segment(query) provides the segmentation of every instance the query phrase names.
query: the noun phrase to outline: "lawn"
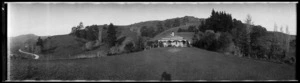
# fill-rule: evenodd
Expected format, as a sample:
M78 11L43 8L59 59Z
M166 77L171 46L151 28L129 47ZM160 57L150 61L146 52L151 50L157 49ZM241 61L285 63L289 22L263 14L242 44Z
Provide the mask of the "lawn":
M174 80L291 80L295 79L295 68L296 67L284 64L279 64L268 62L253 60L231 56L226 56L218 53L196 48L155 48L152 49L134 53L120 55L89 59L58 60L37 60L15 59L11 61L12 63L11 75L12 80L37 79L35 80L106 80L158 80L161 78L161 74L164 72L171 74L171 79Z

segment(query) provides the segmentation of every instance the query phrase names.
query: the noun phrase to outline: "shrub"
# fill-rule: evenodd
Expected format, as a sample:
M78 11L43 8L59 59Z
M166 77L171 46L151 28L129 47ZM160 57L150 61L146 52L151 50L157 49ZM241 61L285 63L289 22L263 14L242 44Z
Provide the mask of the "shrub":
M144 49L145 47L144 43L146 40L142 37L139 36L136 42L135 43L135 47L134 48L135 50L133 51L140 51Z
M217 42L215 41L217 41L214 31L210 30L206 30L206 31L201 39L196 41L196 42L193 43L194 46L199 48L203 48L209 50L214 50L215 46Z
M285 58L284 63L291 65L295 63L295 58L293 57L291 57L286 59Z
M199 48L202 48L213 51L219 51L217 50L224 51L227 49L230 49L227 47L229 47L231 43L233 43L231 34L227 33L228 32L214 33L214 31L210 30L206 30L204 34L196 34L193 39L194 43L192 45Z
M133 52L134 50L134 45L131 41L129 44L128 42L125 46L125 49L127 53Z
M92 41L90 41L86 43L85 46L85 50L92 50L94 47L94 42Z
M121 53L119 47L115 46L111 47L107 54L107 55L112 56L110 55L115 55Z
M232 38L230 34L226 32L225 33L221 33L221 34L218 40L218 46L219 44L218 48L224 50L228 47L229 47L230 43L232 43Z

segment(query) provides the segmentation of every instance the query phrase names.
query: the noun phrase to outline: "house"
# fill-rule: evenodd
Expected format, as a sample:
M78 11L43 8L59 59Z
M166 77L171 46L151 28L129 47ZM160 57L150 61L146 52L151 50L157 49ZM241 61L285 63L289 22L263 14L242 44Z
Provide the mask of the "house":
M183 37L176 35L175 34L173 31L171 34L160 39L158 39L159 48L160 47L188 47L189 45L190 43L191 45L191 41L187 40L189 39L186 39Z

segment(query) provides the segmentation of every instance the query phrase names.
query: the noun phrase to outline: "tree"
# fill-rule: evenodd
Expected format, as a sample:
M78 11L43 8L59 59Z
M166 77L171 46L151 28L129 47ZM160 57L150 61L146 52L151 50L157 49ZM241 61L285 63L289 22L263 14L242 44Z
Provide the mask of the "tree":
M222 32L218 40L219 45L218 46L219 49L223 49L227 48L232 41L232 37L230 33L226 32Z
M288 29L288 26L286 26L286 34L287 36L285 41L286 49L286 56L289 51L290 46L289 41L290 43L290 37Z
M115 46L117 38L116 35L116 28L111 22L108 27L107 35L108 33L107 38L109 45L110 46Z
M228 32L233 28L232 25L233 27L232 19L231 15L226 13L222 11L220 12L216 12L213 10L210 17L206 19L206 22L204 26L201 25L203 24L202 22L200 27L199 27L200 29L198 30L203 31L210 29L215 31L216 32Z
M80 22L78 26L80 28L78 29L83 29L84 27L82 22Z
M204 21L201 21L201 23L198 27L198 30L202 32L205 32L206 28L206 26L204 25L206 25Z
M216 35L213 30L206 30L204 34L197 34L194 38L194 41L192 45L196 47L206 49L212 51L216 51L218 48L219 50L218 46L218 42L216 36ZM202 38L198 40L196 37L197 35L199 36L201 35L202 37Z
M86 31L84 30L78 30L77 33L77 37L87 39L86 36Z
M251 42L252 45L254 41L255 42L257 39L258 38L261 36L265 35L267 32L267 30L261 26L253 26L252 31L250 34L250 38Z
M280 32L284 33L283 28L283 26L280 27Z
M250 46L251 40L250 36L252 25L252 17L248 14L245 21L246 25L246 35L247 45L246 43L247 47L246 45L247 51L246 49L247 53L246 51L247 54L245 55L249 57L251 55L249 55L251 52L251 44Z
M277 30L277 26L275 22L274 24L274 32L278 31Z
M211 16L214 16L216 13L214 9L212 9Z
M37 41L36 45L38 46L42 46L40 47L43 48L43 41L40 36L37 40Z
M143 37L139 36L137 36L137 40L138 39L136 43L135 51L139 51L144 49L145 46L144 45L145 39L144 41Z
M286 54L285 56L286 52L286 48L284 43L286 36L285 34L276 32L272 32L274 33L270 33L272 34L268 37L272 38L270 39L271 43L269 55L270 55L272 59L279 60L279 61L283 60L284 57L285 59Z
M245 24L244 24L239 20L233 19L233 30L232 28L231 33L233 37L233 41L235 45L236 46L238 47L243 55L244 57L247 53L247 40L246 35L247 37L246 31L247 33L246 28Z
M267 30L261 26L253 26L252 31L250 34L250 38L251 40L250 44L251 46L251 50L252 50L250 54L256 57L257 58L259 58L263 56L261 52L263 52L260 50L265 50L261 48L261 44L260 43L262 42L258 42L258 39L262 36L264 36L267 32Z
M286 34L289 34L288 26L286 26Z

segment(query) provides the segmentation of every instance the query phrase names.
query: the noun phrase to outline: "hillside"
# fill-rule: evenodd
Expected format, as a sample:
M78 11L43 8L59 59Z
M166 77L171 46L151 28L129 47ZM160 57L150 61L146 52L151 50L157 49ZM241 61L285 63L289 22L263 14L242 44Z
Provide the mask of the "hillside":
M154 28L154 30L158 30L157 29L159 26L163 28L165 30L166 30L177 27L184 26L188 26L192 25L199 26L199 24L202 23L200 22L205 20L202 18L198 18L191 16L183 16L185 17L180 17L169 19L164 20L160 21L159 20L153 21L148 21L136 23L132 24L127 26L130 30L136 32L136 33L140 33L140 29L144 26Z
M162 38L168 36L166 35L170 35L173 31L176 35L181 36L191 41L193 36L194 36L194 32L177 32L179 28L183 29L187 29L190 25L182 25L184 26L175 27L164 31L157 35L153 38L150 40L158 40Z
M124 51L124 46L130 42L136 42L137 40L141 35L141 31L140 29L145 26L148 28L151 28L155 30L151 33L155 34L155 36L151 38L152 37L147 37L144 39L156 40L161 39L161 38L171 34L171 32L175 32L175 34L183 37L191 41L194 34L193 32L177 32L179 28L183 29L187 29L190 26L194 26L198 27L205 20L201 18L197 18L192 16L186 16L182 17L179 17L170 19L162 20L147 21L143 22L136 23L129 25L114 25L117 27L116 31L117 29L116 37L117 35L117 40L123 40L119 46L117 47L120 52ZM40 55L44 55L44 59L45 57L60 58L65 58L82 54L95 54L100 51L103 51L105 54L109 49L109 48L105 46L100 47L102 48L93 49L92 51L85 51L84 49L85 45L89 42L93 42L96 40L88 40L81 37L77 37L69 35L54 35L56 36L43 37L41 38L45 40L45 46L46 53ZM13 53L18 53L18 49L22 47L24 47L24 41L34 44L39 36L33 35L26 37L28 36L21 36L18 38L16 37L11 44L10 43ZM96 27L93 25L89 27L90 32L85 32L93 35L92 39L94 39L98 38L98 34L99 30L94 28L102 28L108 25L96 25ZM164 28L161 32L157 32L157 29L160 27ZM295 36L291 36L291 39L295 39ZM87 31L89 29L83 29ZM104 37L107 34L103 34ZM290 54L292 55L294 52ZM28 39L23 39L26 38ZM290 48L293 49L295 48Z
M115 56L99 58L87 59L65 60L52 60L48 61L32 60L12 60L12 79L16 79L21 80L25 79L54 80L113 80L160 80L162 72L166 72L171 74L171 80L295 80L295 67L284 64L279 64L236 57L228 56L218 53L204 50L196 48L156 48L148 50L134 53L127 54L123 54L119 56Z
M43 54L39 54L42 56L39 58L43 59L48 58L69 58L69 57L74 55L77 54L84 52L83 45L88 41L81 38L78 38L73 36L67 35L55 35L57 36L52 36L44 40L44 50L46 50Z
M36 43L39 36L38 36L34 34L24 34L26 35L22 35L14 37L9 37L8 40L8 44L9 50L7 50L14 54L16 54L20 48L24 47L26 45L34 44ZM48 37L49 36L41 36L42 39L44 39Z

